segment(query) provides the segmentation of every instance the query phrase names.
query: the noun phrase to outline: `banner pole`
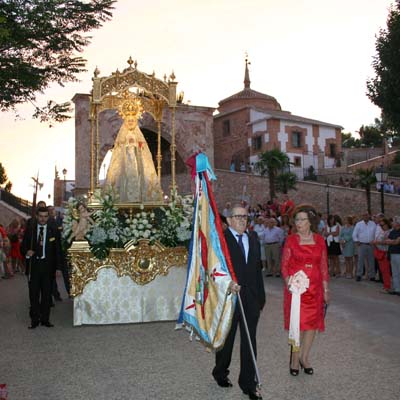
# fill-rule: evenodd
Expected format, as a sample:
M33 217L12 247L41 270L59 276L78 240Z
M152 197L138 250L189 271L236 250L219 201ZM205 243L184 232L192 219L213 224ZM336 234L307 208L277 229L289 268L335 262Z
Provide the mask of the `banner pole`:
M258 368L254 351L251 341L250 335L246 319L242 302L241 298L240 293L237 293L240 308L241 314L247 337L249 345L251 355L255 370L257 384L257 388L261 388L261 382Z

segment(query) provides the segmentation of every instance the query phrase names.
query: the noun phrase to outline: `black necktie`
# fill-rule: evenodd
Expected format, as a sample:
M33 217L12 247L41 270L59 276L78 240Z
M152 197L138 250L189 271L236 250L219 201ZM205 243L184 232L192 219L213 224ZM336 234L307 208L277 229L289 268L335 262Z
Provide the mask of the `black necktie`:
M39 227L39 232L37 246L37 258L42 258L44 254L43 255L44 245L44 227L42 226Z
M245 259L246 259L246 255L244 245L242 239L243 235L239 235L239 234L237 235L238 239L238 244L240 248Z

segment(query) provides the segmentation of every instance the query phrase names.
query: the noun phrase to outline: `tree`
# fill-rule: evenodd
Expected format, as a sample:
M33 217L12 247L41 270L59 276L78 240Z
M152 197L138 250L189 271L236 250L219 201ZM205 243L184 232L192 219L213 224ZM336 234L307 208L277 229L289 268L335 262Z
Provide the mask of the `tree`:
M358 184L361 188L365 189L367 202L367 209L370 214L372 214L371 207L371 186L376 183L375 170L372 168L368 169L359 169L355 172L358 177L357 186Z
M61 121L69 117L63 113L70 111L69 103L57 104L50 102L44 107L40 108L35 103L37 94L44 91L53 82L57 83L62 86L68 82L78 81L77 75L85 70L86 60L77 55L90 43L90 37L84 34L90 31L102 27L102 23L111 19L113 7L115 0L92 0L88 1L70 0L1 0L0 5L0 111L15 110L16 105L30 101L35 107L35 117L45 121Z
M374 78L367 80L367 95L373 103L379 107L382 112L382 118L389 129L392 129L398 136L400 133L400 0L396 0L395 4L390 7L388 16L386 29L380 30L375 43L376 54L373 59L372 65L376 75Z
M5 191L10 193L12 189L13 184L11 183L13 182L8 181L5 186L4 189Z
M270 199L272 200L275 196L276 191L275 186L276 182L275 181L278 174L290 165L290 161L288 156L279 149L274 149L261 153L260 156L259 161L254 164L254 169L262 175L268 174L270 190Z
M360 147L360 140L354 137L353 137L351 133L346 133L342 132L341 137L342 135L342 147L345 148Z
M289 190L296 190L296 184L298 179L296 174L292 172L285 172L278 174L278 175L276 179L277 187L277 191L287 194Z
M11 191L12 185L11 181L8 180L7 174L5 169L1 162L0 163L0 185L1 185L5 184L4 189L9 192Z
M369 147L369 146L380 147L383 145L383 141L384 133L380 128L380 126L376 124L372 125L368 125L366 126L362 125L359 130L360 138L360 143L365 145Z

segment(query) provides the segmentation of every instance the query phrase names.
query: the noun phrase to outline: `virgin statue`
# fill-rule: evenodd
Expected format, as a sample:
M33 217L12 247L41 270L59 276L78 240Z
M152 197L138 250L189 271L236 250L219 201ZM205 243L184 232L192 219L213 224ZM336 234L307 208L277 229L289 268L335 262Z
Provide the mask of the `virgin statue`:
M138 98L128 97L119 108L119 113L123 119L123 123L116 138L112 155L105 182L105 186L111 186L118 195L121 203L128 202L139 203L154 202L158 202L162 200L162 192L149 147L138 125L138 121L143 111L142 104Z

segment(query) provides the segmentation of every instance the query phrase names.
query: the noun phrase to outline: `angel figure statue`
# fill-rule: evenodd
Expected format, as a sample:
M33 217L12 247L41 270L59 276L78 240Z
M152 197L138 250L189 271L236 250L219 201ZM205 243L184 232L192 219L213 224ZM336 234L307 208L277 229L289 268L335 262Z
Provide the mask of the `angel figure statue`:
M79 241L85 240L85 236L91 225L95 224L91 217L92 213L88 211L84 204L80 203L78 206L78 212L76 216L78 218L72 222L71 234L68 241L72 242L72 240Z
M138 125L138 120L143 112L143 108L140 99L133 97L126 93L125 98L118 110L123 119L123 123L116 138L109 167L107 173L105 184L105 188L112 187L113 191L118 195L121 203L130 202L136 203L157 202L162 200L162 192L150 150L146 141Z

